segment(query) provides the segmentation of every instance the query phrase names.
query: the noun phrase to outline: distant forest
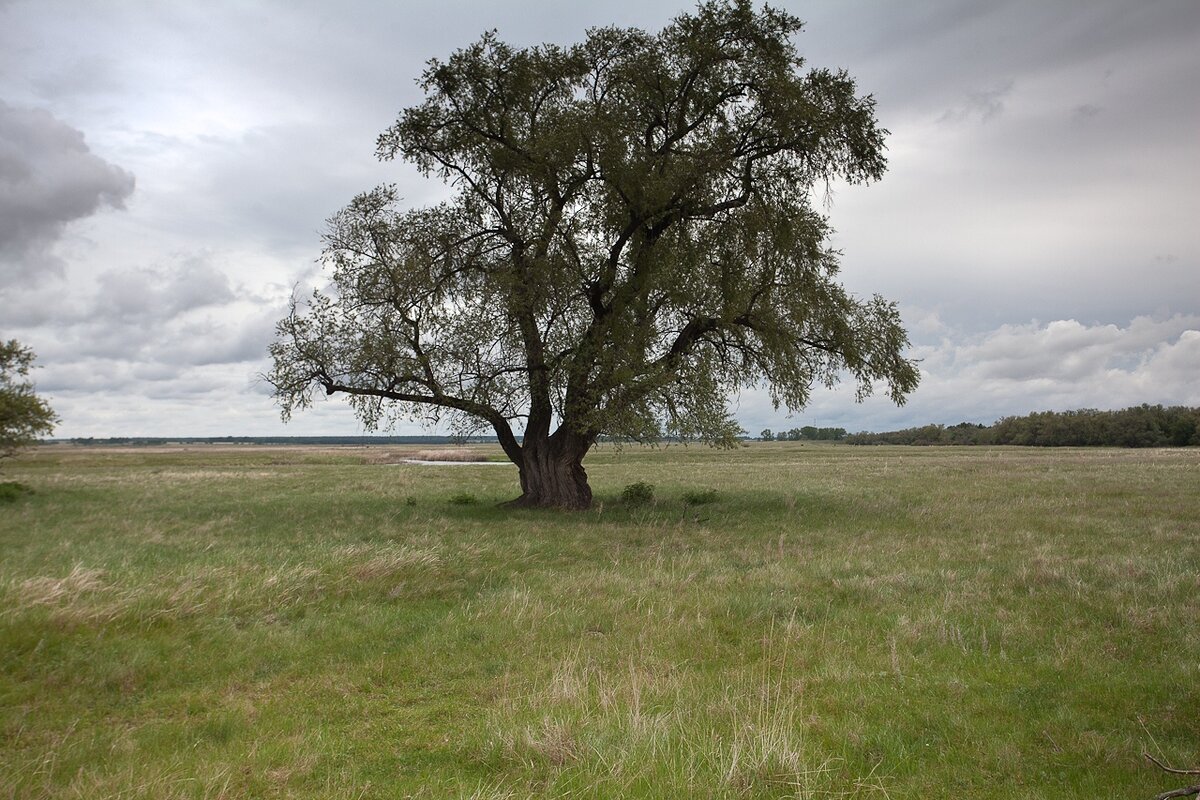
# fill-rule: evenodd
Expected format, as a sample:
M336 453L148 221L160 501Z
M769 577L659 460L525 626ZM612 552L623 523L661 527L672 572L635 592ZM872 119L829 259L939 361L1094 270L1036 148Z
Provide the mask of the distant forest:
M1143 405L1115 411L1087 409L1061 412L1045 411L1018 417L1006 417L989 426L964 422L950 427L936 424L883 433L855 433L842 438L845 443L861 445L897 444L906 445L1016 445L1050 447L1073 446L1162 447L1200 445L1200 408Z
M1116 411L1086 409L1061 412L1047 411L1016 417L1003 417L991 426L965 422L949 426L934 424L883 433L863 432L848 435L844 428L819 428L811 426L776 432L766 429L755 438L768 441L832 441L858 445L981 445L1153 447L1200 446L1200 408L1145 404ZM132 446L228 444L277 445L412 445L494 443L496 437L480 436L461 438L429 435L425 436L294 436L149 437L78 438L48 441L79 445Z

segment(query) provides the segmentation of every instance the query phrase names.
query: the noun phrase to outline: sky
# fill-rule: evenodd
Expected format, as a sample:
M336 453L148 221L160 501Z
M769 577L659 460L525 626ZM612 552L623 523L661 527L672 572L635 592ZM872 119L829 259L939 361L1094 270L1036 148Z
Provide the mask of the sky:
M283 424L264 381L267 346L295 288L321 284L320 239L325 220L360 192L390 181L413 207L437 200L446 192L407 164L375 160L375 137L422 97L415 82L428 58L445 57L491 28L514 46L579 42L590 26L615 25L655 30L694 6L681 0L388 2L367 0L214 0L203 3L138 0L0 0L0 339L16 338L37 352L36 385L62 418L55 436L361 435L364 429L336 396ZM1200 406L1200 2L1194 0L776 0L807 23L796 44L811 66L845 68L876 101L878 118L888 131L888 173L870 186L833 186L826 201L846 287L860 297L878 293L899 303L923 380L902 408L882 394L855 404L853 385L815 391L809 407L788 415L755 389L729 399L736 417L749 432L815 425L879 431L929 423L982 422L1035 411L1155 404ZM396 426L395 434L430 432L415 423Z

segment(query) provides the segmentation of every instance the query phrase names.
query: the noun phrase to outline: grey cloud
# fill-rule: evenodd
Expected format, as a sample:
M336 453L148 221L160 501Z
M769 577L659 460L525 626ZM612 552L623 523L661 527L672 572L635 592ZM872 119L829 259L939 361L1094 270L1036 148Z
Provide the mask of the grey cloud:
M175 263L157 267L140 267L106 270L95 277L95 291L86 293L76 286L65 293L60 285L12 285L4 288L8 306L5 321L8 325L25 328L49 326L66 331L81 325L103 326L111 322L121 326L154 324L194 310L224 305L249 295L243 290L234 290L225 274L210 263L207 253L175 257Z
M43 110L14 108L0 100L0 277L5 281L37 282L46 272L61 273L61 265L50 251L67 224L94 214L103 206L121 208L134 189L133 175L95 155L89 149L81 132Z
M104 385L111 380L128 380L131 385L177 377L188 369L205 365L227 365L263 360L280 309L277 298L259 297L241 287L234 287L208 254L192 254L163 267L110 270L98 275L93 292L78 295L70 302L56 302L50 287L34 287L8 293L19 313L7 320L23 338L44 342L37 350L47 368L46 377L56 389ZM80 365L93 363L121 366L98 372Z
M903 3L882 3L877 0L817 0L795 10L811 23L800 45L820 63L849 67L886 106L940 111L948 97L956 101L967 93L1025 75L1052 71L1079 64L1093 65L1098 78L1156 54L1165 47L1191 47L1200 31L1200 7L1192 0L1159 0L1153 3L1130 3L1125 0L997 0L985 3L974 0L915 0Z
M246 391L251 379L249 370L210 365L184 366L134 364L123 360L91 356L73 363L45 367L46 375L38 380L38 391L55 400L73 400L80 404L91 403L94 411L108 411L110 416L118 416L122 397L147 397L195 402L201 409L208 402ZM127 423L135 428L142 420L128 418ZM199 415L213 412L198 410Z
M989 89L969 91L960 103L943 113L940 122L955 123L976 119L984 124L998 117L1004 110L1006 97L1012 93L1014 83L1010 80L1001 85Z
M93 325L83 323L58 332L39 349L39 361L45 366L38 380L39 390L60 394L83 394L101 391L126 391L131 396L143 397L203 395L212 389L210 384L188 382L187 377L199 369L209 374L247 374L265 371L266 348L271 339L275 316L274 311L241 309L224 315L161 321L153 324L137 323Z
M103 273L98 279L99 288L89 310L89 319L112 318L142 323L165 320L191 310L228 303L236 298L225 274L208 264L203 256L190 256L178 265L167 269L135 269Z
M879 429L935 421L982 420L1031 409L1199 399L1194 385L1200 246L1194 235L1196 168L1194 148L1200 7L1194 0L994 0L804 0L779 0L809 23L797 44L814 66L846 67L876 99L889 139L891 170L880 185L840 192L831 213L848 287L864 296L876 291L901 302L928 379L903 409L876 397L856 406L847 392L815 392L812 406L790 423ZM0 94L11 103L42 105L87 131L92 147L138 175L138 201L128 213L94 220L87 245L60 237L69 220L49 226L19 262L30 272L53 264L52 253L72 256L67 281L2 288L6 333L31 340L63 394L64 432L279 432L276 412L247 375L262 370L263 352L291 283L314 281L322 220L356 193L381 181L396 181L412 206L432 202L439 189L400 165L374 162L373 138L420 95L412 81L428 57L444 57L493 26L514 45L578 41L588 25L632 25L653 30L693 4L661 0L623 0L593 5L531 0L518 6L467 0L386 6L372 0L347 0L335 10L319 0L274 0L233 6L81 4L73 0L35 0L6 9L0 29ZM343 403L326 403L284 432L345 431L356 428ZM24 153L0 148L0 189L46 172ZM783 417L747 394L738 415L749 428L779 427ZM222 252L188 272L178 255L208 249ZM1062 322L1017 325L1032 318Z
M1073 108L1071 112L1071 119L1075 122L1084 122L1100 115L1103 111L1103 107L1090 103L1084 103Z
M83 323L61 332L62 345L49 355L68 360L83 356L128 360L140 363L174 365L179 371L190 366L233 363L262 358L270 339L271 325L263 320L268 315L231 307L226 309L153 321L131 320Z
M202 366L238 363L263 360L274 335L274 328L279 314L271 307L239 315L235 322L204 319L181 326L154 356L169 362Z
M38 380L38 390L49 395L74 394L84 396L106 391L117 392L128 389L139 382L163 379L159 376L142 376L140 381L135 381L135 368L131 363L90 357L70 362L48 362Z

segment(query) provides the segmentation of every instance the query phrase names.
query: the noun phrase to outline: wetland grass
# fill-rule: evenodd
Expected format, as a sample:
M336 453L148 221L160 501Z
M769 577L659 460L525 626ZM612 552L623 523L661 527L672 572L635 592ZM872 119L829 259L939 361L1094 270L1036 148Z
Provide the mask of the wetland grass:
M515 467L395 465L402 452L245 448L169 451L41 449L7 464L6 476L32 489L0 509L0 798L426 797L909 798L1148 797L1176 785L1140 757L1145 750L1174 765L1200 761L1200 670L1200 451L865 448L769 443L727 452L693 447L598 449L586 462L596 495L595 509L571 514L499 508L516 493ZM627 503L622 487L653 481L652 502Z

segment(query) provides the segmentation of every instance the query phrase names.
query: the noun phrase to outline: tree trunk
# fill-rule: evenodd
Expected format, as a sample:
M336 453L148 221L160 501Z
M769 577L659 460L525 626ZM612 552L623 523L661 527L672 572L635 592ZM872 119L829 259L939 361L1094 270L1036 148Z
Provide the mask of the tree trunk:
M582 462L592 443L590 440L561 428L552 435L532 440L526 439L521 449L520 476L522 495L508 504L515 507L558 508L568 510L584 510L591 506L592 494Z

